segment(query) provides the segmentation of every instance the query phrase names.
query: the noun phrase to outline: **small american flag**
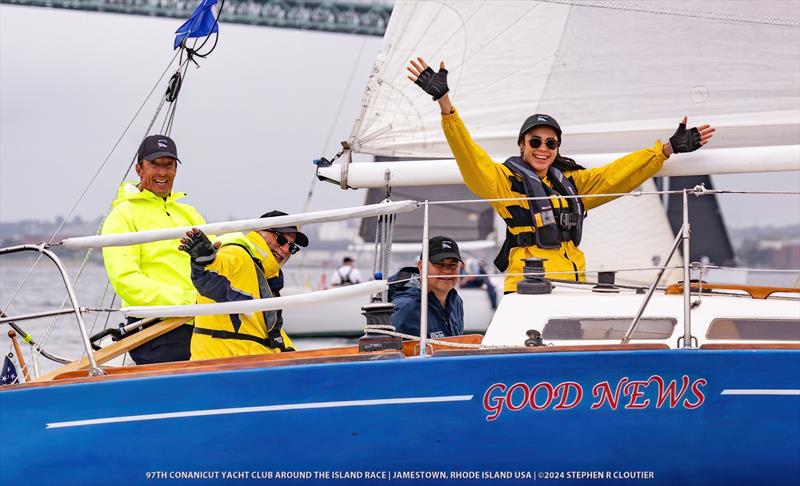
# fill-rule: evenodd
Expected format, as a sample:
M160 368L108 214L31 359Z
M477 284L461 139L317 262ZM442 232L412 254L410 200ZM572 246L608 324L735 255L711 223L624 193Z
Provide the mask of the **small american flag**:
M0 375L0 386L15 384L19 382L17 372L15 367L13 363L10 359L13 355L9 353L4 359L2 370L2 372Z

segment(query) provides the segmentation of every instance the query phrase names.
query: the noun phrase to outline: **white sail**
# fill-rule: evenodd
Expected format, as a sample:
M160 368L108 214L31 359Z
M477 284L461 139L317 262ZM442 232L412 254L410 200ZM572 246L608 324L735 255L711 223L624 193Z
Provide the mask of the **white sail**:
M581 250L585 253L587 271L608 271L626 269L643 269L655 267L665 264L674 239L672 229L666 217L659 196L622 197L593 209L584 222L583 239L580 245ZM633 284L648 284L654 279L656 271L620 271L616 276L616 283ZM682 274L682 269L669 269L663 274L662 283L670 283L679 280ZM677 251L669 263L670 267L683 265L683 259ZM642 191L655 191L655 185L651 180L642 185ZM595 276L590 274L589 278L593 280Z
M548 113L558 120L564 131L562 151L565 155L625 152L639 149L671 134L681 116L688 114L690 121L714 123L719 129L713 141L713 148L800 145L800 1L720 1L694 2L677 0L643 1L461 1L397 2L364 98L364 112L356 124L350 143L358 153L427 158L452 156L441 131L438 104L407 79L406 65L413 56L421 56L436 67L441 59L447 63L452 99L476 142L500 160L517 152L516 141L521 122L532 113Z
M682 175L800 169L800 2L770 1L618 1L566 0L544 1L460 1L396 2L384 41L363 98L362 114L356 121L349 143L355 152L397 157L428 159L453 157L441 128L438 104L407 79L406 65L414 56L422 56L434 69L445 60L452 99L474 140L498 162L519 152L516 142L521 122L534 113L547 113L557 118L563 129L562 153L590 168L670 137L682 115L688 116L690 124L710 123L718 129L710 145L695 153L673 156L659 175ZM582 244L589 269L645 267L662 262L674 239L664 210L657 198L625 198L590 212ZM393 186L462 183L453 160L349 165L346 183L351 187L383 187L388 168ZM319 171L322 177L341 181L342 167L336 166Z

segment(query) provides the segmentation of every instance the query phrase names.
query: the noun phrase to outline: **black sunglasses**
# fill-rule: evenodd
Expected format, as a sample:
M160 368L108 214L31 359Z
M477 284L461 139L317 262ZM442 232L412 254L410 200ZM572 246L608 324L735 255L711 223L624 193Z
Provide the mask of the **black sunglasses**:
M535 149L539 148L542 144L542 138L534 137L530 139L529 138L528 143L531 148ZM555 150L560 144L558 140L550 138L548 138L545 142L546 147L551 150Z
M278 246L283 246L288 244L289 253L293 255L300 251L300 247L294 243L290 242L283 234L273 231L267 231L275 235Z

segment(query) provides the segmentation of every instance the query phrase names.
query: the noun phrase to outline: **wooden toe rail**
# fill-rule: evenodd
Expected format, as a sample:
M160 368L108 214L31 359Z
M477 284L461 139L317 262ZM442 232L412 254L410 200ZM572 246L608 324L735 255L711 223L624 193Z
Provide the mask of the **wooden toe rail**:
M179 318L171 318L154 324L138 332L128 336L94 353L95 360L98 366L126 353L131 350L192 320L192 317L183 317ZM83 358L67 364L60 368L39 377L31 382L44 382L52 380L56 377L68 372L83 370L83 375L89 368L89 363L88 358Z
M774 287L728 284L714 284L702 283L702 291L711 290L732 290L745 292L755 299L765 299L774 293L800 293L800 288L794 287ZM678 282L667 287L665 293L669 295L683 294L683 282ZM699 282L692 282L690 285L690 291L700 291L700 286Z
M282 353L274 353L191 361L186 361L107 368L103 370L107 376L117 376L124 375L149 376L193 372L199 372L256 367L268 367L307 364L315 364L345 361L360 361L418 355L418 341L403 341L402 355L396 351L386 351L366 353L359 353L358 345ZM96 357L99 365L137 346L147 340L142 338L127 342L159 326L153 333L160 335L183 323L176 324L166 320L96 352ZM72 363L39 378L34 382L48 382L54 380L73 380L87 377L88 361L84 359ZM483 336L478 334L442 338L438 340L460 343L480 344ZM433 350L452 349L440 344L433 344ZM90 377L96 379L102 377Z

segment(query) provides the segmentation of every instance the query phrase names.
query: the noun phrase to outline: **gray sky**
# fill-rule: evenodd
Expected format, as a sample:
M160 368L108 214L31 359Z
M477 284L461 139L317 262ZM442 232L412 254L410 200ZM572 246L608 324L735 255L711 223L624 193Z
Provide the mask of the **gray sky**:
M311 160L324 154L330 158L349 135L375 54L381 42L379 38L223 24L218 49L196 69L190 68L181 95L173 134L183 163L179 169L174 190L190 193L186 201L197 207L210 222L233 218L255 217L269 209L302 210L314 172ZM53 218L65 214L75 202L170 59L173 34L180 20L9 6L0 7L0 221ZM88 192L75 214L92 219L106 212L158 102L152 99ZM778 198L727 196L721 200L723 216L730 227L800 223L800 199L796 196ZM800 172L715 176L716 188L800 191ZM364 191L342 191L329 183L318 183L310 209L352 206L362 204ZM156 94L163 94L163 82ZM133 172L127 180L137 180Z
M173 133L182 161L174 188L189 194L187 201L196 206L210 222L233 217L255 217L272 208L301 211L314 171L311 161L323 154L331 157L350 133L364 86L380 43L380 38L223 24L218 49L197 68L190 68L182 89ZM172 42L180 20L9 6L0 6L0 220L51 219L66 212L73 205L173 55ZM150 102L75 212L86 219L104 214L157 106L157 99ZM363 204L363 193L342 190L331 184L317 184L311 209ZM157 91L158 99L164 91L164 83ZM137 180L134 172L127 179Z

